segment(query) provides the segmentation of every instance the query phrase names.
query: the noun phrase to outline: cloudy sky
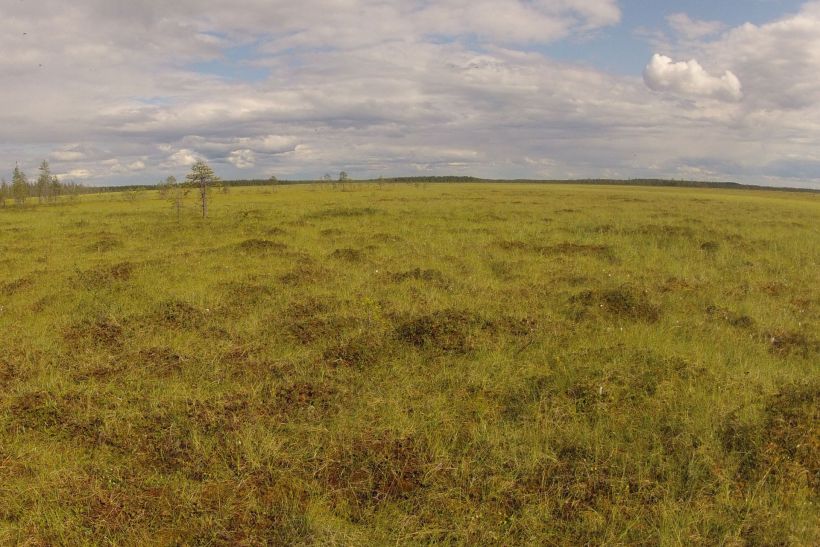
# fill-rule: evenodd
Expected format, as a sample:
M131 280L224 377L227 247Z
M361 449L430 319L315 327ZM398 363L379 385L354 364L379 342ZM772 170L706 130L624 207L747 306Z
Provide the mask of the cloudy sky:
M155 182L168 175L183 176L194 159L206 158L223 178L315 178L345 170L355 178L427 174L456 174L508 178L653 177L713 180L820 188L820 1L762 0L263 0L0 0L0 166L7 179L16 161L32 175L43 158L62 176L91 185Z

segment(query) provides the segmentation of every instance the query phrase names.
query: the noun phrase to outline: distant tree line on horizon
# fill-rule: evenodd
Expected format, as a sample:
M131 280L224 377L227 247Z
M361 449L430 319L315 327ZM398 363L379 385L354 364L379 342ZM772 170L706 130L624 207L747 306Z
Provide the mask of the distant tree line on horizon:
M75 196L88 190L84 185L70 181L60 181L58 177L52 174L48 163L45 159L38 169L39 173L36 179L30 180L22 169L15 165L10 183L4 178L0 179L0 207L6 207L9 200L17 205L23 205L30 199L36 198L39 203L54 203L62 196Z
M642 178L628 179L499 179L488 179L471 176L420 176L382 177L366 179L352 179L346 171L341 171L336 179L328 173L317 179L299 180L278 179L275 175L265 179L247 179L219 180L205 161L196 162L184 183L178 183L175 177L171 176L154 185L148 184L108 186L87 186L71 181L62 181L51 173L48 162L44 160L40 165L38 177L31 181L17 165L14 169L10 183L4 177L0 182L0 207L6 207L9 201L22 206L29 200L37 198L38 203L54 203L62 196L73 197L83 193L122 192L130 194L152 188L158 189L163 199L173 192L178 213L182 197L195 187L199 190L203 216L207 216L207 191L218 185L226 193L229 187L322 184L341 191L354 188L359 184L375 183L382 187L387 184L411 184L415 185L459 183L515 183L538 184L578 184L740 189L755 189L817 193L818 189L752 185L733 182L710 182L704 181Z

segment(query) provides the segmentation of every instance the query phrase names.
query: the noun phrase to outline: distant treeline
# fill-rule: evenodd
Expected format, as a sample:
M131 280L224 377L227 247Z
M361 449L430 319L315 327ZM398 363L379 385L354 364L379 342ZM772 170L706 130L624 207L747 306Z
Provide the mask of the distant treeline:
M253 179L219 180L219 185L226 187L249 187L316 184L327 184L335 187L361 183L390 184L411 184L415 185L430 184L477 183L563 184L641 186L734 189L742 189L818 193L818 189L767 186L744 184L733 182L711 182L691 180L649 179L573 179L551 180L529 179L486 179L469 176L430 176L384 177L372 179L354 179L331 180L326 175L323 179L309 180ZM160 187L167 182L161 182L157 185L137 185L90 187L72 183L54 183L52 193L45 189L42 182L44 178L41 172L40 184L27 182L28 190L25 197L51 198L56 194L140 191ZM0 186L0 200L13 198L11 184ZM50 195L44 197L44 192Z
M733 182L713 182L690 180L649 179L574 179L552 180L526 179L485 179L469 176L420 176L416 177L383 177L375 179L348 179L347 183L413 184L479 183L515 183L538 184L577 184L676 187L730 189L746 189L803 192L818 193L820 190L815 189L765 186L744 184ZM225 186L257 186L311 184L319 183L328 184L339 183L339 181L317 180L277 180L247 179L239 180L221 181Z
M10 183L4 178L0 178L0 207L5 207L10 200L17 205L23 205L30 199L35 199L40 203L53 203L58 201L63 195L72 198L82 193L87 193L89 189L80 184L70 181L62 181L50 172L50 167L47 161L43 161L40 165L36 179L31 179L16 165L13 171Z

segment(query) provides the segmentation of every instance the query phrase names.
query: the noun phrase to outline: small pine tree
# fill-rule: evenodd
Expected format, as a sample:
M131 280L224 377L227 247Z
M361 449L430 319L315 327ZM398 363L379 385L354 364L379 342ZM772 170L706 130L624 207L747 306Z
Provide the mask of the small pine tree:
M0 207L6 207L6 201L11 194L9 185L5 178L0 179Z
M199 160L193 165L190 173L186 176L186 180L192 187L199 187L202 213L203 218L207 218L207 212L208 206L207 202L208 198L208 189L219 181L219 179L205 161Z
M12 179L12 193L16 204L21 205L25 203L29 195L29 188L28 181L24 172L17 166L15 166Z
M168 176L164 181L160 181L157 185L158 193L160 199L165 199L169 198L171 191L172 187L176 184L176 179L172 176Z
M167 198L171 203L176 212L177 219L178 223L181 219L181 211L183 207L185 197L190 193L190 188L179 184L174 176L168 176L162 186L163 186L167 189Z
M62 186L57 175L52 175L50 183L50 196L55 202L62 193Z
M47 161L44 159L39 168L39 175L35 185L37 194L38 200L41 203L45 201L48 202L52 201L51 196L51 188L52 178L49 165Z

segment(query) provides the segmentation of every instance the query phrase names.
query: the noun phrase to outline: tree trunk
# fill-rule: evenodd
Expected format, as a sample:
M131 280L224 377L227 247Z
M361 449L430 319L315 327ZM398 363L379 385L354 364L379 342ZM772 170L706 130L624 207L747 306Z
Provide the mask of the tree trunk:
M207 215L207 187L204 181L201 184L201 188L202 210L202 215L205 219Z

